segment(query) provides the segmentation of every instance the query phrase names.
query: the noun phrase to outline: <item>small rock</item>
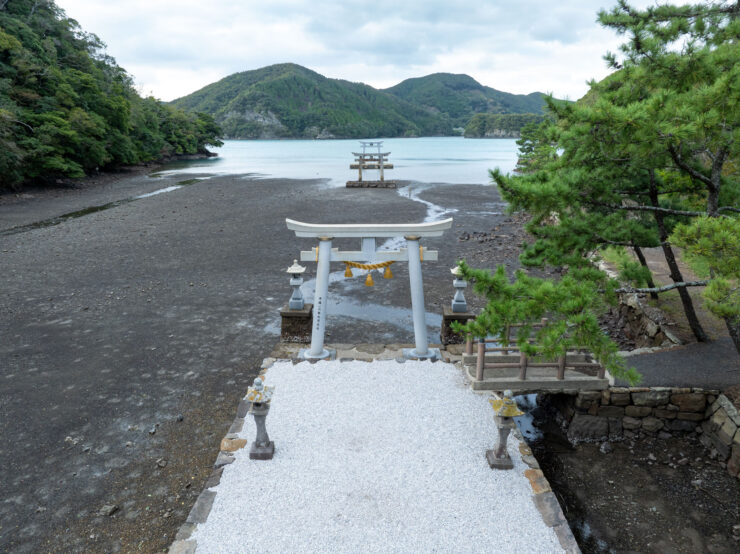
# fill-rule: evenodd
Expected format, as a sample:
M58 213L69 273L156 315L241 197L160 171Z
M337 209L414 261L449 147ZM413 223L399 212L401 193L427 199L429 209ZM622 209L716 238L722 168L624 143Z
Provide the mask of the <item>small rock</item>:
M687 458L680 458L682 459L678 460L677 464L683 466L688 464L689 463L689 459Z
M91 449L92 448L88 445L87 445L82 448L83 453L84 452L89 452Z
M176 418L176 419L178 422L182 422L184 419L184 418L183 414L178 414Z
M128 447L133 447L133 442L129 441L128 440L125 444L125 445L128 449Z
M162 468L166 467L168 462L166 459L160 458L161 459L157 459L156 463L158 467Z
M691 480L691 485L697 488L700 488L703 482L701 479Z
M42 513L46 511L47 509L46 507L40 506L36 508L36 513Z
M606 442L601 443L601 444L599 449L602 454L606 454L610 453L614 450L613 449L610 443Z
M106 516L110 516L117 512L119 510L119 506L114 504L112 505L106 505L102 507L99 511L99 515Z
M655 455L651 453L649 453L647 457L647 459L654 462L655 461L657 461L657 459Z
M666 440L672 438L672 434L668 432L664 431L660 431L658 434L658 438L661 439Z
M150 428L149 433L150 435L154 435L156 432L157 428L159 424L155 424Z

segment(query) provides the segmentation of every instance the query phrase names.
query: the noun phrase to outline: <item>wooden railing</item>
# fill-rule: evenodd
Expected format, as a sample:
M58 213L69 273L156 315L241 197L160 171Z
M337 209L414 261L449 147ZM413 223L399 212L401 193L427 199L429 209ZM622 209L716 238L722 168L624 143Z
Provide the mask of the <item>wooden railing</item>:
M477 339L476 380L480 381L484 380L484 369L509 369L519 367L519 380L526 380L528 368L548 368L557 369L557 380L564 380L566 367L578 370L587 369L595 369L599 379L603 379L605 375L605 369L600 363L589 361L578 361L568 360L566 355L559 356L557 361L531 362L528 356L516 346L516 341L509 339L509 346L500 346L501 339L495 338ZM519 363L510 361L486 363L486 355L490 352L499 352L505 355L519 353ZM466 341L466 354L472 355L474 348L474 339L469 335ZM574 355L579 353L588 354L588 349L582 348L574 348L569 352ZM548 321L544 318L540 323L532 325L534 327L542 327ZM514 327L521 327L521 325L511 325L505 333L509 334Z

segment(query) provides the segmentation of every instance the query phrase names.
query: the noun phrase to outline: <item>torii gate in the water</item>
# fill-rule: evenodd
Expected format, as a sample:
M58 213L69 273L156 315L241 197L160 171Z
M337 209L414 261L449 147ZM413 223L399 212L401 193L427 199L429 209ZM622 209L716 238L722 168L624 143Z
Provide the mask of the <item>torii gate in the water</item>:
M429 348L426 328L421 265L422 258L428 261L437 261L438 251L430 251L419 245L420 238L440 236L452 226L453 218L442 221L416 224L312 224L286 219L288 229L294 231L297 237L310 237L319 239L319 248L300 252L300 261L317 261L317 270L311 342L311 348L302 352L302 357L309 359L323 359L331 354L324 347L324 340L326 316L326 303L329 281L330 261L343 262L389 265L383 262L408 261L415 342L415 348L403 351L408 358L434 359L439 357L439 350ZM376 238L404 237L408 247L392 251L377 251ZM332 248L332 238L352 237L361 239L361 251L341 251Z

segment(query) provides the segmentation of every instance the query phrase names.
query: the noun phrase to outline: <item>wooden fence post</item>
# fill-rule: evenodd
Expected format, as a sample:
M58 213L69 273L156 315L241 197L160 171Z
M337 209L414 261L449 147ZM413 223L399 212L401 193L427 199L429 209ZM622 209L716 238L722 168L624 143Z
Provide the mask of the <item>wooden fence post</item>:
M524 352L520 352L520 372L519 379L522 380L526 380L526 371L527 373L528 360L526 355Z
M558 358L558 370L557 379L559 380L563 380L565 375L566 355L563 355Z
M478 346L478 352L476 370L476 380L481 381L483 380L484 372L485 354L486 350L485 345L485 339L479 339Z

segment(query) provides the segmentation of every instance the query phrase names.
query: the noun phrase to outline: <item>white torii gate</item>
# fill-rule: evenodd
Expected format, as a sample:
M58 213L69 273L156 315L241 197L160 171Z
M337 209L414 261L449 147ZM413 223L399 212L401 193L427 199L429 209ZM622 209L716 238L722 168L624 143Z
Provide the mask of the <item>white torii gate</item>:
M426 329L421 260L436 261L438 253L419 246L420 238L440 236L452 226L453 218L442 221L416 224L312 224L286 219L288 229L294 231L297 237L310 237L319 239L318 249L300 252L300 261L317 261L317 267L311 345L310 349L302 352L302 357L309 359L323 359L331 354L324 347L324 340L326 316L326 303L329 281L330 261L375 263L390 261L408 261L415 342L415 348L404 352L407 357L425 359L439 357L439 352L429 348ZM408 247L394 251L377 251L376 238L404 237ZM361 238L361 251L340 251L336 248L332 249L332 239L342 237Z

